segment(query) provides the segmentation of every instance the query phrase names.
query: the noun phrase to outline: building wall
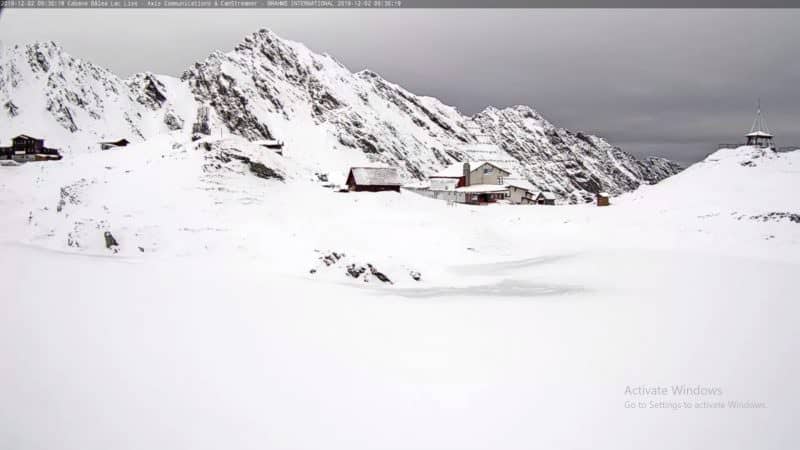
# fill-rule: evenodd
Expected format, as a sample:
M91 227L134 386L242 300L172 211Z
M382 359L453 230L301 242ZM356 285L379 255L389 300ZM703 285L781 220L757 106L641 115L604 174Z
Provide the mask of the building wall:
M451 188L456 188L464 186L464 177L457 178L434 177L429 178L431 190L451 190Z
M509 173L488 164L484 164L470 171L470 181L469 185L489 184L493 185L502 184L501 182L503 178L509 175Z
M456 203L466 203L466 198L465 193L454 191L435 191L424 188L402 188L408 190L423 196L444 201Z
M366 186L362 185L354 185L350 187L350 191L361 192L370 192L391 191L400 192L400 186L392 185L370 185Z
M42 151L43 147L43 140L24 138L17 137L12 139L12 145L15 151L24 151L27 153L38 153Z
M532 201L526 197L527 191L523 189L513 186L509 186L509 199L511 203L516 204L530 203Z
M465 203L472 204L481 204L492 203L505 198L506 194L502 192L498 193L466 193L465 199Z

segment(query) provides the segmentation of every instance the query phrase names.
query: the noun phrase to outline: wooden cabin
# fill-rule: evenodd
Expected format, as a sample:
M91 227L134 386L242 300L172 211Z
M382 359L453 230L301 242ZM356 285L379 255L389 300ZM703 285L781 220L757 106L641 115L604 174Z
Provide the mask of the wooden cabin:
M556 195L551 192L541 191L536 194L536 204L541 205L555 205Z
M12 138L12 147L0 147L0 159L12 159L16 161L34 161L57 160L62 158L58 149L45 147L43 139L36 138L23 134Z
M360 192L368 192L391 191L399 192L402 184L400 176L397 169L388 167L352 167L349 172L346 183L349 191Z
M113 141L101 142L99 143L102 150L108 150L114 148L125 147L131 143L128 140L123 138L117 141Z
M283 155L284 142L280 140L269 139L265 140L255 141L256 144L261 146L261 147L269 149L274 151L279 155Z
M610 204L610 198L609 194L602 192L597 194L596 198L596 202L597 206L609 206Z

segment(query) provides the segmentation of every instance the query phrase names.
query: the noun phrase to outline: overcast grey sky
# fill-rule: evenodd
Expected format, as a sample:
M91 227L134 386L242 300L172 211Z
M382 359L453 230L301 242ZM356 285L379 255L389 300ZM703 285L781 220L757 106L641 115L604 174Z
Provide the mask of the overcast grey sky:
M229 50L247 34L266 26L285 38L303 42L317 52L328 52L354 71L369 68L416 93L434 96L470 115L488 106L531 105L558 126L595 133L633 153L663 155L687 163L715 148L715 143L739 142L751 124L757 99L761 98L770 126L780 145L800 145L800 10L473 10L6 10L0 18L0 37L5 43L50 40L60 43L69 53L92 61L123 75L144 71L176 75L214 50Z

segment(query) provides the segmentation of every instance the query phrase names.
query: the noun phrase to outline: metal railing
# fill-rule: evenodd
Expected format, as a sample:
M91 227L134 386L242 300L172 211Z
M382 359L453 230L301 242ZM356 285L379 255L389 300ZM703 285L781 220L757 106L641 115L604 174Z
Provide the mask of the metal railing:
M737 143L735 144L718 144L717 149L734 149L743 146L748 145L745 143Z
M718 144L716 149L734 149L742 146L746 146L746 143L737 143L735 144ZM787 152L791 151L800 150L800 146L784 146L780 147L774 147L775 152ZM766 148L766 146L762 146L762 148Z

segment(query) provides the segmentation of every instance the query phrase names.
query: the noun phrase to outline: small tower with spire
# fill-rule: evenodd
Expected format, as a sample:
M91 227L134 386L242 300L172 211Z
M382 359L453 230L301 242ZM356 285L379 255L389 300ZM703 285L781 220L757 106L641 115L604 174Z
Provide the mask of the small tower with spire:
M767 126L766 121L762 114L760 103L760 99L759 98L757 113L750 131L746 136L748 146L754 146L764 148L774 148L774 143L773 136L770 132Z

